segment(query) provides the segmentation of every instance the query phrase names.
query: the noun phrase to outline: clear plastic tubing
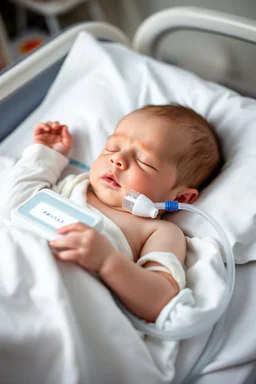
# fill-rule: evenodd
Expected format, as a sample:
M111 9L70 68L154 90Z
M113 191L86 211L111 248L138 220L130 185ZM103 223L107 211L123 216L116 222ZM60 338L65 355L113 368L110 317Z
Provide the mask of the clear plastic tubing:
M158 329L154 324L148 324L134 315L129 311L117 299L117 303L136 328L146 334L159 339L168 340L180 340L189 338L201 334L211 328L221 317L227 308L231 299L233 292L235 280L235 263L232 250L227 237L222 228L216 220L209 215L203 212L194 206L189 204L179 203L175 201L167 201L163 203L152 203L155 208L170 211L184 210L193 212L199 214L205 219L214 227L220 238L225 256L227 279L226 289L223 295L219 306L212 315L211 319L205 319L192 325L181 327L178 329L171 331Z

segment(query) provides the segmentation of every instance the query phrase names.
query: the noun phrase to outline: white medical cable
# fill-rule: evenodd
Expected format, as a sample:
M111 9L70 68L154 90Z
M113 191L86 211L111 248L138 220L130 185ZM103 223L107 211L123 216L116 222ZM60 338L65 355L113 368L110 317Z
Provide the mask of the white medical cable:
M220 349L222 344L225 342L221 336L226 320L226 311L220 319L213 328L206 345L198 358L198 359L194 365L186 376L182 381L181 384L193 384L202 374L203 369L210 363L211 363Z
M191 370L182 382L182 384L193 384L201 375L204 368L211 362L218 352L220 348L223 341L221 334L223 330L226 318L225 317L226 313L224 313L228 306L232 296L234 288L235 278L235 263L233 255L229 242L225 233L219 224L210 216L201 211L197 208L191 205L179 203L180 208L185 210L195 212L201 215L205 218L212 224L222 240L222 244L225 252L226 257L225 261L227 265L227 280L232 284L227 284L225 293L227 297L225 301L226 305L220 317L213 328L209 338L207 344L200 355L197 361ZM231 255L227 256L227 251L231 251ZM225 248L224 242L227 243ZM216 225L219 229L217 231ZM222 232L222 235L219 233Z
M235 280L235 263L232 250L227 237L223 230L216 220L209 215L203 212L194 206L189 204L179 203L175 201L169 201L162 203L154 203L145 196L135 191L129 191L125 197L123 203L123 207L127 210L136 215L155 218L159 209L163 209L169 211L185 210L197 213L206 219L215 229L221 240L225 256L227 276L227 285L218 308L214 314L208 319L205 318L192 325L180 327L179 329L172 331L158 329L154 324L148 324L134 315L117 300L118 305L127 316L136 328L146 334L159 339L168 340L181 340L196 336L211 328L221 317L227 308L232 296Z

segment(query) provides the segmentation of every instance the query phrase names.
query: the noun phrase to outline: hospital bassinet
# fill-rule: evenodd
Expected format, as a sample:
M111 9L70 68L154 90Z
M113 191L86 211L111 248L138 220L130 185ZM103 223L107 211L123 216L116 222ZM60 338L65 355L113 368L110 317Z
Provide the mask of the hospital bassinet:
M85 23L69 29L56 36L34 52L1 73L0 82L0 112L1 120L0 141L4 141L29 114L40 104L55 78L75 38L80 31L86 30L99 39L110 44L117 42L123 45L129 46L129 40L121 31L104 23ZM256 263L252 262L236 266L237 273L235 289L233 297L224 319L223 327L220 328L219 338L222 342L216 355L203 370L202 375L197 382L203 384L231 382L239 384L245 383L250 384L255 382L256 372L255 364L256 358L256 346L253 326L256 313L254 302L254 294L256 270ZM181 29L193 29L221 34L255 43L256 39L256 27L254 22L213 12L189 8L176 8L153 16L146 21L137 32L133 42L133 48L147 55L154 56L162 36L173 31ZM191 363L191 355L199 356L206 346L203 356L207 355L211 346L211 339L208 348L206 341L199 337L199 338L182 341L176 364L177 374L173 382L181 383L189 372ZM186 383L192 382L192 376L188 375ZM5 146L4 154L9 155L8 146ZM122 370L120 370L120 384L122 381ZM12 154L16 151L13 147ZM132 366L127 368L133 370Z

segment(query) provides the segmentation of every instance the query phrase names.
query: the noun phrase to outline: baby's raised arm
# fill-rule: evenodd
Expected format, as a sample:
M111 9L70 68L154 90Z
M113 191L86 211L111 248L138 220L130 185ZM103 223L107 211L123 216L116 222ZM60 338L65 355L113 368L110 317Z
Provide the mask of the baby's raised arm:
M71 147L72 142L72 138L65 125L61 125L57 122L51 123L37 125L34 132L33 141L34 144L25 149L20 159L10 170L6 178L0 187L0 215L8 219L10 219L11 210L43 188L52 188L57 182L63 170L68 164L68 160L66 156Z
M57 121L53 122L39 123L36 127L34 131L33 138L33 142L36 143L41 144L53 149L58 152L66 156L71 149L72 143L72 137L68 130L67 125L62 125Z

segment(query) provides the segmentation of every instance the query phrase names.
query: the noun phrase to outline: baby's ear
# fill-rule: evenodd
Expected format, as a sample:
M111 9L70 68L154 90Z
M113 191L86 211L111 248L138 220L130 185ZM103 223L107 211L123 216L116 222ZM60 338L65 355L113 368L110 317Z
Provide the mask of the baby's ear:
M192 204L197 198L199 194L198 190L191 188L186 188L180 192L176 197L175 200L179 202L180 203Z

